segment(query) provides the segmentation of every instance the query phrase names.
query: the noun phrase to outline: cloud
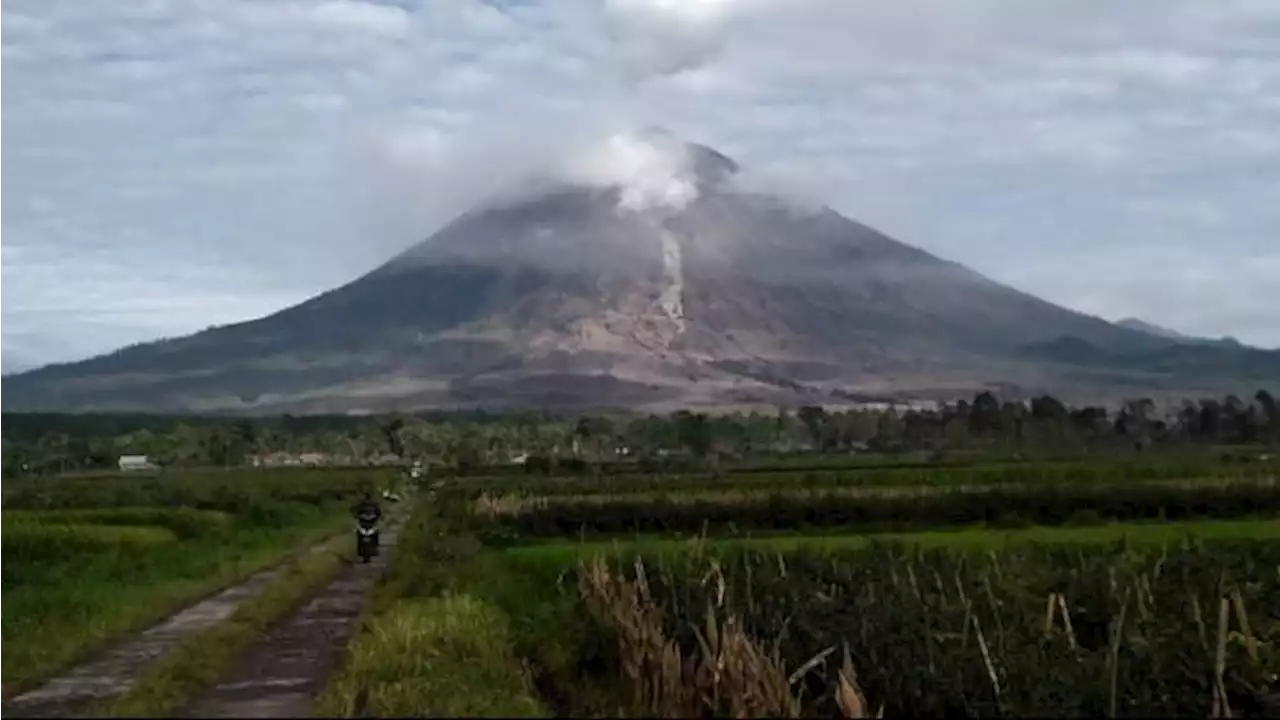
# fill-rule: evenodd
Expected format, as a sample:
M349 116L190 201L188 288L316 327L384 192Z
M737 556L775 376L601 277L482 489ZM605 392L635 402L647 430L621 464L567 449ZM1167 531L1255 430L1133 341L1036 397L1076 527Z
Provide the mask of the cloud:
M719 52L723 37L722 33L732 5L731 0L605 0L605 16L622 76L634 81L642 80L655 76L668 75L703 65Z
M786 188L923 248L1060 303L1112 317L1133 315L1181 330L1280 345L1280 328L1270 318L1280 299L1275 277L1280 175L1280 30L1274 2L1177 0L1154 4L1079 0L945 2L941 0L743 0L717 3L560 0L554 2L214 0L79 4L5 0L4 35L3 356L34 362L65 359L274 310L349 280L413 244L478 201L503 196L548 167L588 182L627 181L638 203L686 199L682 164L629 140L629 132L655 124L726 153L743 165L743 184Z
M571 154L560 170L561 177L568 181L596 187L620 187L619 208L626 210L639 211L655 208L678 211L697 198L699 193L698 181L689 148L684 142L665 133L624 131L609 136L604 142L591 145Z
M309 8L310 16L315 22L332 25L344 29L353 29L393 37L405 35L409 28L409 16L407 12L397 7L350 0L327 0Z

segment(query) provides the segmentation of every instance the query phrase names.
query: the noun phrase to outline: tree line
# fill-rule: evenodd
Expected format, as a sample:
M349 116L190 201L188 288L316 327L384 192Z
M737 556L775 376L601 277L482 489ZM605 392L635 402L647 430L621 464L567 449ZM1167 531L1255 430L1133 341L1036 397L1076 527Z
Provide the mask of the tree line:
M1234 395L1185 401L1179 407L1160 409L1149 399L1130 400L1114 411L1098 406L1073 407L1047 394L1024 402L1002 401L991 391L928 409L896 406L828 410L817 405L766 412L716 414L682 411L667 415L555 415L547 413L400 413L383 416L285 416L261 418L187 417L145 415L4 413L3 418L3 468L6 476L111 469L121 455L145 455L163 466L242 466L263 458L319 453L326 464L363 464L396 458L462 469L504 465L549 470L617 463L655 463L685 458L699 461L736 460L801 453L898 452L914 451L1068 455L1099 450L1134 450L1192 444L1251 444L1280 442L1280 411L1273 393L1263 389L1247 400Z

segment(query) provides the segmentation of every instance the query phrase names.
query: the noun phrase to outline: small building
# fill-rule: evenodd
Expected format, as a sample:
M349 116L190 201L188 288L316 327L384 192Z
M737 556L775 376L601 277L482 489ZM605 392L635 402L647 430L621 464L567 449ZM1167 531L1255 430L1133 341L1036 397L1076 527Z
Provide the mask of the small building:
M305 452L298 455L298 462L303 465L310 466L317 466L327 464L329 459L325 454L317 452Z
M121 472L150 471L158 469L158 466L151 462L147 455L123 455L118 458L118 468Z

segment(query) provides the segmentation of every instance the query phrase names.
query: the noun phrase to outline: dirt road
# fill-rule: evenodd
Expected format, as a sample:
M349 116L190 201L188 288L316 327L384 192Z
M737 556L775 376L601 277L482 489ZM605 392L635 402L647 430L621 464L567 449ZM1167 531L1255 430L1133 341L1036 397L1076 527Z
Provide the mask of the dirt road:
M209 629L226 619L243 603L261 593L283 570L284 564L278 564L185 609L140 634L119 643L104 652L50 680L40 687L3 701L3 717L56 717L78 712L95 701L122 695L155 664L191 636ZM320 551L317 544L310 551Z
M369 564L354 563L343 569L329 585L297 611L276 624L234 667L222 682L177 714L184 717L203 717L270 718L307 716L313 698L323 686L355 628L365 598L393 554L398 527L391 524L383 530L382 552Z

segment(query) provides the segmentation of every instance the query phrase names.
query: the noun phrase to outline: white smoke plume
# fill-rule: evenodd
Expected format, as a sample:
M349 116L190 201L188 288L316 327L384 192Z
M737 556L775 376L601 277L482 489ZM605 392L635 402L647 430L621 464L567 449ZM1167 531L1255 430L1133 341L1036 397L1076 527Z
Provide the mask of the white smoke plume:
M666 134L657 132L624 132L614 133L602 142L589 144L572 154L559 170L560 177L568 182L599 187L617 187L620 191L619 208L625 210L640 211L652 209L680 210L698 197L699 192L691 155L684 143Z
M478 117L451 130L409 125L375 128L353 152L349 175L361 178L355 189L363 222L376 224L363 233L392 238L388 243L400 246L417 240L465 211L533 196L553 182L619 190L619 211L661 210L676 213L698 198L700 192L692 155L682 139L650 128L663 119L646 116L648 110L635 101L639 83L654 81L711 63L723 49L726 25L745 12L781 0L604 0L601 16L610 40L593 82L583 84L595 91L570 108Z

